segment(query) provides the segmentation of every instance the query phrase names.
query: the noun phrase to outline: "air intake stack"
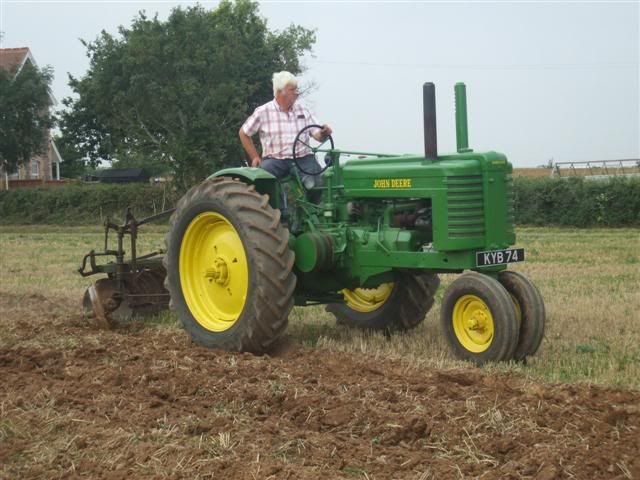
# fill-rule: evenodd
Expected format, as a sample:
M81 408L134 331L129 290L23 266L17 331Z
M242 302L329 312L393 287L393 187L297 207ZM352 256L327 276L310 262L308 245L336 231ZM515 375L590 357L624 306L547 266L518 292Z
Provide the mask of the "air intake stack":
M466 94L466 87L464 83L459 82L454 86L455 98L456 130L457 150L458 153L463 153L472 151L469 147L468 132Z

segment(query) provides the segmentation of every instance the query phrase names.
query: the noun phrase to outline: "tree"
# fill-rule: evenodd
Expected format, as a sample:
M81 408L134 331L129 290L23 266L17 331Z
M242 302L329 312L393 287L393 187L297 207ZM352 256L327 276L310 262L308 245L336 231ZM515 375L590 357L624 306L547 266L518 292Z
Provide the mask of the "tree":
M294 25L281 32L270 32L264 19L259 16L257 3L245 0L232 3L224 0L215 10L207 11L200 6L174 9L166 22L147 18L142 12L134 19L130 28L119 27L119 38L104 32L94 41L86 44L91 66L82 79L70 78L70 85L78 96L76 100L66 99L67 112L62 114L61 129L63 135L76 143L76 147L94 163L102 159L142 158L169 166L180 186L186 187L201 180L222 166L239 164L244 154L237 137L238 128L254 108L272 97L271 74L285 69L295 73L301 72L299 57L314 44L314 32Z
M28 61L17 75L0 68L0 163L7 173L14 173L19 166L25 164L33 157L44 152L47 147L47 138L48 130L53 126L53 118L48 110L52 100L49 95L53 72L49 66L39 70Z

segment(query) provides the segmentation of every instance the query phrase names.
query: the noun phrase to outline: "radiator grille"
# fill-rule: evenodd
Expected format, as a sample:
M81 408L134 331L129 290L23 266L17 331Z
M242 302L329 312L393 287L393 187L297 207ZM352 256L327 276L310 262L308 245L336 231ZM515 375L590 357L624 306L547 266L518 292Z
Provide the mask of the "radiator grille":
M507 233L515 233L515 197L513 185L513 179L511 174L506 174L505 177L506 204L507 208L507 216L506 229Z
M481 175L447 177L445 181L447 186L448 218L448 237L452 239L475 238L484 236L485 232L485 223L483 193L483 184Z

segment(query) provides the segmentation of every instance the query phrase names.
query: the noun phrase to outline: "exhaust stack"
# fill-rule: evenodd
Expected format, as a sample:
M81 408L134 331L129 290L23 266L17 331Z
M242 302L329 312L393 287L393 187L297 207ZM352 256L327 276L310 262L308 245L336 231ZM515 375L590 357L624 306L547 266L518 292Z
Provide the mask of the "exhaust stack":
M436 162L437 158L437 139L436 118L435 95L435 85L431 82L426 82L423 86L423 100L424 130L425 158Z
M468 132L466 94L466 88L465 83L459 82L454 86L455 98L456 133L457 149L458 154L472 151L469 147Z

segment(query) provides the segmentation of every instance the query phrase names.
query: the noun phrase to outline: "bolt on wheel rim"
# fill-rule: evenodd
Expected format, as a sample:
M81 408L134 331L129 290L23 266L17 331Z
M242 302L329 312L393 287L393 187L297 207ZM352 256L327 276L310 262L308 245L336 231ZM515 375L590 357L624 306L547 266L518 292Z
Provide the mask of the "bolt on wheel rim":
M457 300L453 309L453 327L457 338L463 347L470 352L479 353L486 351L489 347L493 338L494 332L494 322L492 314L489 308L486 304L480 297L473 295L464 295Z
M231 223L221 214L214 212L205 212L196 216L188 226L183 236L180 248L179 265L180 279L183 295L191 313L197 322L207 330L219 332L224 331L232 327L241 315L247 298L249 280L247 259L241 238Z

